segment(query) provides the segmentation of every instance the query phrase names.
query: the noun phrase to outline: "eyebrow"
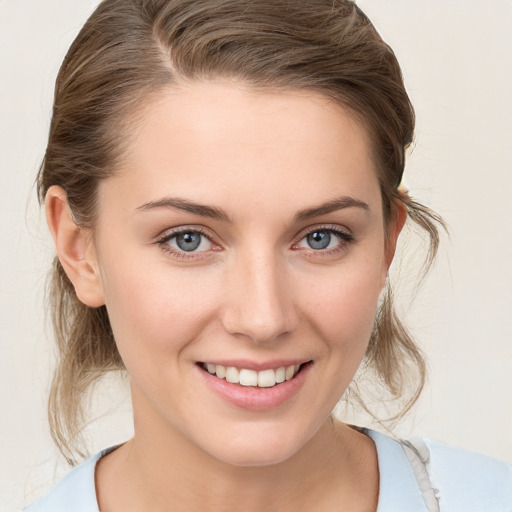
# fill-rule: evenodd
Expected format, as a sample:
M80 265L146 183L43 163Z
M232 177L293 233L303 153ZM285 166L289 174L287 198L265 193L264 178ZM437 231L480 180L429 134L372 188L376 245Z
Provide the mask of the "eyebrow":
M157 208L171 208L184 211L201 216L206 217L225 222L232 222L232 221L228 214L223 210L219 208L203 205L179 198L166 197L159 200L148 202L138 207L136 210L145 211Z
M226 212L220 208L199 204L180 198L167 197L158 200L145 203L137 208L138 211L145 211L160 208L170 208L184 211L201 216L211 218L215 220L232 223L232 220ZM369 212L370 208L368 204L358 199L348 196L343 196L322 204L316 207L305 209L298 212L294 217L294 222L299 222L312 219L339 210L353 207L360 208Z
M358 199L348 196L342 196L315 207L299 211L294 217L294 221L297 222L308 220L324 215L328 214L335 211L353 207L360 208L370 213L370 208L368 204Z

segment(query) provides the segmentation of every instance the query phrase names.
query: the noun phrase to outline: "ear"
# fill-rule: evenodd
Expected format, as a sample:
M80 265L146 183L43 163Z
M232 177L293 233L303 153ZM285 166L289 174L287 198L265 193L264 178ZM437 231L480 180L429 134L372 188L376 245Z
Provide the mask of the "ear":
M105 304L102 284L91 231L80 227L74 221L68 202L66 193L60 186L51 186L46 194L45 201L46 219L56 247L58 257L67 275L73 284L77 296L81 302L90 307L99 307Z
M388 224L385 256L386 272L389 268L393 260L395 254L398 238L404 226L407 219L407 205L402 201L396 200L393 207L392 215Z

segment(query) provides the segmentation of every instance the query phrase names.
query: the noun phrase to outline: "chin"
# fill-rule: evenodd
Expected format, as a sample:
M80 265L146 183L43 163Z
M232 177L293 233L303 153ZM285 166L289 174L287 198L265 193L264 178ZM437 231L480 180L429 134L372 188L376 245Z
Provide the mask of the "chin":
M218 440L216 446L202 447L213 457L221 462L240 467L259 467L280 464L293 457L304 445L305 436L293 433L281 426L274 426L265 428L256 426L248 431L228 436L228 438Z
M295 454L297 450L285 450L282 446L276 449L266 447L262 449L261 446L255 447L249 447L246 446L238 448L234 447L217 454L216 458L223 463L240 467L260 467L276 465L284 462L289 459Z

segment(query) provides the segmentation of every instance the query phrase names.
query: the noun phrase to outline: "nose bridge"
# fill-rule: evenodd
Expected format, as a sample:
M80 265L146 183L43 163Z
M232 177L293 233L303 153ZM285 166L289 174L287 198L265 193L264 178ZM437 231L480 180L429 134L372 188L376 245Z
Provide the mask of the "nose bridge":
M232 334L236 334L248 336L255 342L262 343L274 340L282 334L293 330L296 321L291 291L288 287L288 281L283 263L275 251L270 248L247 251L237 257L230 272L231 278L229 283L231 291L228 295L228 303L225 311L224 322L226 330Z

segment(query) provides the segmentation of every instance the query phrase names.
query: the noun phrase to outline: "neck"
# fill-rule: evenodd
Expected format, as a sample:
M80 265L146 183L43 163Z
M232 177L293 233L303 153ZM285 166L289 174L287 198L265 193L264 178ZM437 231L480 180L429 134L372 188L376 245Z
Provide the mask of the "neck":
M376 510L378 489L378 471L374 444L370 439L345 425L329 418L300 450L284 461L264 466L240 467L218 460L191 443L177 432L161 431L153 422L150 429L136 424L135 437L110 455L101 460L97 470L97 492L102 512L141 510L164 512L172 510L202 510L206 512L278 510L284 512L300 510L331 510L330 502L339 510Z

